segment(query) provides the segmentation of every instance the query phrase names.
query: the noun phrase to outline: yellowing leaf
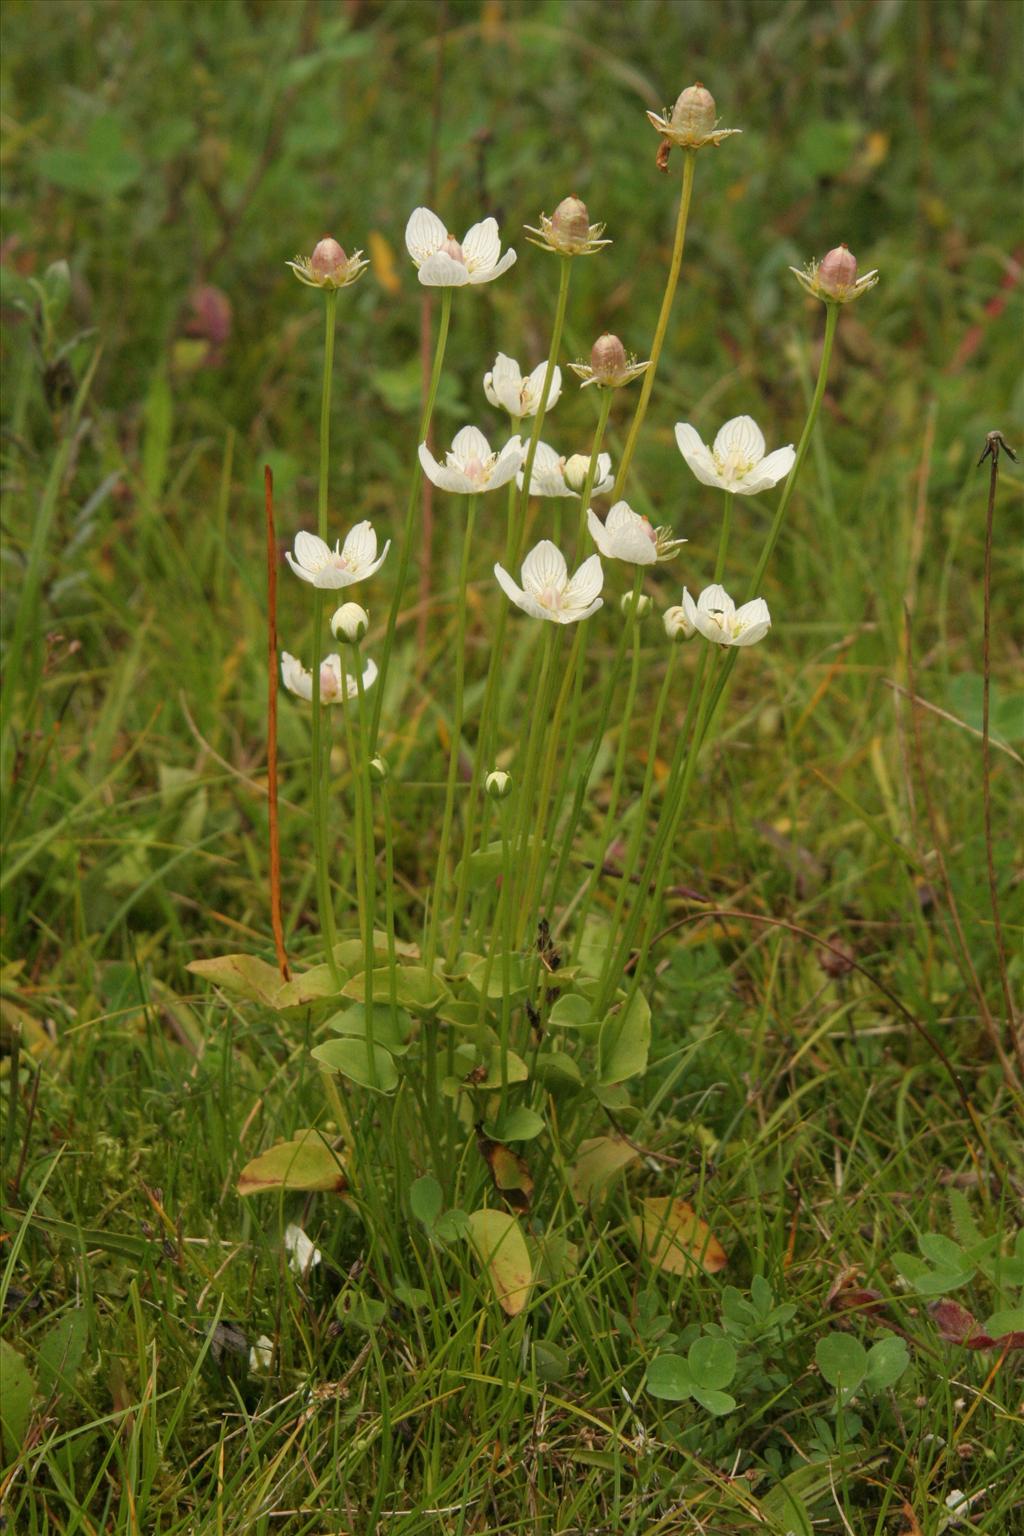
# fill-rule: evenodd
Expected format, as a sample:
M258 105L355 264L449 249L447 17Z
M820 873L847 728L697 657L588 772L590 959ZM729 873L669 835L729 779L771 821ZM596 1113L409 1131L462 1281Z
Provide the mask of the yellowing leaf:
M688 1202L666 1197L650 1197L641 1201L642 1213L630 1219L634 1235L641 1250L652 1263L670 1274L685 1274L698 1267L711 1275L719 1271L727 1264L727 1254L704 1221L698 1218Z
M525 1160L510 1148L481 1134L477 1139L478 1149L489 1167L495 1187L515 1211L527 1211L535 1183Z
M238 1193L243 1196L274 1190L327 1191L342 1193L347 1189L348 1183L339 1154L332 1149L319 1132L310 1129L293 1140L279 1143L250 1161L240 1173L237 1188Z
M507 1212L486 1209L474 1212L468 1216L470 1236L475 1249L488 1274L497 1299L503 1310L510 1316L518 1315L526 1305L533 1280L531 1261L525 1238L516 1218Z
M613 1177L638 1156L636 1150L620 1136L601 1136L580 1142L576 1162L569 1180L576 1200L582 1204L587 1204L602 1196Z
M401 281L396 269L394 253L390 244L380 232L371 230L368 237L368 245L371 264L374 276L387 293L394 295L401 291Z

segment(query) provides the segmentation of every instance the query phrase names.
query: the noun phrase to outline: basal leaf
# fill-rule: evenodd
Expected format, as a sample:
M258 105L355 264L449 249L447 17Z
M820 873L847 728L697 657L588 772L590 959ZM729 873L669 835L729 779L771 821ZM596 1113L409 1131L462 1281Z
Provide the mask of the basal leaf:
M517 1316L526 1306L533 1280L530 1256L522 1230L515 1216L499 1210L485 1209L471 1213L468 1219L471 1241L487 1272L496 1297L503 1310L510 1316Z
M686 1274L698 1268L712 1274L720 1271L727 1262L727 1254L704 1221L698 1218L688 1202L666 1197L648 1197L641 1202L642 1212L631 1219L634 1235L641 1250L652 1263L669 1273Z
M245 1196L268 1191L287 1190L344 1192L348 1186L344 1168L338 1153L331 1148L321 1134L315 1130L306 1132L296 1139L279 1143L250 1161L240 1173L237 1188L239 1194Z

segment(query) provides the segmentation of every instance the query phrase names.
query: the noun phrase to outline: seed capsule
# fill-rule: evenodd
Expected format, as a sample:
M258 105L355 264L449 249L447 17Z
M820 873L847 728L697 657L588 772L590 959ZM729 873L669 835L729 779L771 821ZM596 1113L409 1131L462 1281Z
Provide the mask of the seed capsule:
M592 348L590 362L594 377L599 382L615 380L621 376L627 367L627 357L622 341L614 334L606 333L597 339Z
M844 294L856 283L858 268L857 260L844 244L830 250L822 260L818 268L817 276L820 287L827 293L837 296Z
M693 142L698 143L708 136L714 129L717 117L716 104L712 94L699 81L680 92L671 114L671 125Z
M337 241L330 237L326 237L317 243L310 259L310 269L313 276L319 279L328 278L345 265L347 258L344 250Z

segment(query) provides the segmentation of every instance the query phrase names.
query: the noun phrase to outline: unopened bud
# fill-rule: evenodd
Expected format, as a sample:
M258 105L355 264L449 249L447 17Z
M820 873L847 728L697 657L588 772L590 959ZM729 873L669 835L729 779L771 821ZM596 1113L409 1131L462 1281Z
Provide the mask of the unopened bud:
M837 296L844 294L856 283L858 267L856 258L845 245L840 245L828 252L819 265L817 272L818 284L826 293Z
M390 770L386 759L380 756L376 756L369 761L368 767L371 780L378 783L386 782L390 775Z
M695 634L695 628L688 619L684 608L680 606L673 606L666 610L664 617L664 626L668 638L674 642L680 643L690 639Z
M330 627L335 638L342 639L354 644L362 640L368 630L368 614L361 606L353 602L348 602L337 609L332 617Z
M574 195L560 201L551 217L552 231L562 245L585 245L589 237L589 214L585 203Z
M681 131L696 142L704 138L714 130L717 116L716 104L712 94L698 82L680 92L671 114L671 123L674 128Z
M623 615L628 618L633 616L638 622L647 616L651 608L651 600L648 595L641 593L634 598L633 592L623 593L620 599L620 608Z
M347 258L344 250L337 241L330 237L326 237L317 243L310 259L310 270L313 276L319 279L328 278L346 263Z
M591 351L590 364L595 380L599 382L615 380L621 377L627 366L627 356L622 342L617 336L605 332L594 344Z
M577 494L581 493L585 485L590 470L590 457L583 454L575 454L565 461L563 472L563 477L567 486Z
M504 771L494 770L488 774L485 780L485 790L489 797L495 800L501 800L507 797L511 791L512 785L511 775Z

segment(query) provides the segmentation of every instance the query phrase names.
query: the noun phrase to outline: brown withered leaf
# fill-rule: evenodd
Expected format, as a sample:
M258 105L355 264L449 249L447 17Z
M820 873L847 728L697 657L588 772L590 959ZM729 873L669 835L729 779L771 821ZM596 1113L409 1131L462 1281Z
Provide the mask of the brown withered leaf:
M859 1284L861 1272L858 1267L852 1266L840 1270L826 1298L826 1310L838 1312L863 1312L884 1310L881 1292Z
M1024 1332L1014 1331L995 1337L984 1331L972 1313L958 1302L944 1298L929 1304L928 1311L936 1325L940 1337L947 1342L958 1344L967 1349L978 1350L998 1349L1013 1352L1024 1349Z
M727 1264L727 1256L723 1247L686 1201L664 1197L649 1197L641 1201L642 1213L630 1219L633 1232L641 1250L652 1263L669 1273L678 1274L690 1273L695 1266L710 1274L718 1273Z
M494 1185L511 1209L521 1213L528 1211L534 1186L534 1182L527 1163L520 1155L501 1143L494 1141L482 1134L478 1134L477 1143L480 1153L488 1165Z

